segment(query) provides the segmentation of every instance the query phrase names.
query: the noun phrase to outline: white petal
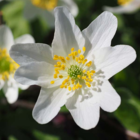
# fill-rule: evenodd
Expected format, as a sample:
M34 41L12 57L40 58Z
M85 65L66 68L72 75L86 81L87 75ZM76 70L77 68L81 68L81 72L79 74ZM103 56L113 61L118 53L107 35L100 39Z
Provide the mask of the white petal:
M59 55L64 57L68 55L71 51L70 51L73 46L76 50L83 47L85 43L85 41L77 25L76 25L73 17L67 9L63 7L57 7L59 8L55 8L55 30L54 39L52 44L53 50L53 54Z
M16 45L18 43L34 43L35 41L33 37L31 35L27 34L25 35L24 35L16 39L15 41Z
M104 82L104 83L101 88L102 92L102 94L100 100L100 105L103 110L108 112L112 112L116 110L119 106L121 102L121 98L120 97L109 82L108 81Z
M67 100L66 106L70 112L76 123L76 124L82 128L87 130L95 127L97 124L99 120L99 117L100 111L98 102L96 102L94 101L94 97L82 100L82 96L80 92L80 91L81 90L77 91L76 92L72 97Z
M58 88L52 88L46 89L42 88L38 99L33 110L33 117L38 123L43 124L47 123L53 119L58 113L60 109L65 103L67 99L67 90L65 89L61 89L57 87Z
M0 47L4 48L5 46L9 51L10 47L14 44L14 41L13 36L11 31L7 26L3 25L1 25L0 28Z
M73 16L77 16L78 12L78 8L76 4L73 0L60 0L62 6L65 6L69 9Z
M140 2L136 0L133 1L133 2L125 6L109 7L107 7L107 6L103 8L107 11L109 11L115 13L130 13L134 12L138 9L140 8Z
M37 85L44 86L46 87L50 85L51 79L54 73L54 66L44 62L38 62L34 63L35 62L31 63L30 63L26 65L20 67L20 69L19 67L15 73L15 77L16 81L20 83L20 84L27 85Z
M4 81L2 80L0 80L0 91L2 89L4 85Z
M45 62L53 64L55 64L55 63L52 57L52 51L51 47L45 44L35 43L37 44L17 44L13 45L10 51L10 55L17 63L21 65L25 65L32 62Z
M29 88L29 86L27 85L23 85L18 83L18 88L19 88L23 90L25 90Z
M16 81L11 77L13 76L10 76L8 81L5 81L5 83L3 88L4 94L5 92L5 97L6 97L8 102L11 104L15 102L17 100L18 96L18 87Z
M117 28L117 20L115 16L112 13L108 12L104 12L96 18L84 31L83 29L83 34L89 39L92 44L92 48L90 52L88 53L93 52L93 49L98 49L103 47L107 47L110 46L112 38L113 38Z
M7 92L5 94L6 97L9 104L10 103L11 104L17 101L18 97L18 88L16 87L9 87L7 90Z
M99 71L100 68L104 73L106 79L108 79L126 67L133 62L136 58L136 54L135 50L131 47L126 45L117 45L119 46L112 47L108 47L100 49L94 52L95 60L95 65Z

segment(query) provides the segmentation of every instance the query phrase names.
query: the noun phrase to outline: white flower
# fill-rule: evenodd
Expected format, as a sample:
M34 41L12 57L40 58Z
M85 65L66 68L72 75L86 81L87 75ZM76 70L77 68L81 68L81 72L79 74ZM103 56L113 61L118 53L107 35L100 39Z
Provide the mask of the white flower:
M27 19L30 20L34 19L35 17L40 16L44 18L49 26L53 27L54 25L54 18L53 9L57 6L66 6L71 12L73 16L77 16L78 12L78 8L76 4L73 0L23 0L26 2L24 10L24 14Z
M140 7L140 0L118 0L118 4L121 6L113 7L106 7L108 6L104 7L104 10L109 11L115 13L132 13L139 9Z
M129 46L125 45L118 45L114 47L111 47L111 41L116 31L117 27L117 20L115 16L109 12L104 12L91 23L86 29L81 32L77 25L76 25L73 17L67 9L63 7L59 7L54 10L55 14L55 30L54 39L52 44L52 48L47 45L38 43L34 44L21 44L13 45L10 51L10 55L17 63L21 65L15 73L15 78L18 82L22 84L33 85L37 85L41 86L40 94L36 104L33 110L33 116L36 121L41 124L47 123L53 119L58 113L60 109L65 104L68 110L69 110L75 121L81 128L86 129L90 129L96 126L98 122L100 114L100 106L104 111L112 112L116 110L120 104L120 97L113 88L109 82L108 79L126 67L135 60L136 54L133 48Z
M34 40L32 36L27 34L22 36L18 38L14 41L14 39L11 31L7 26L3 25L1 25L0 28L0 91L2 88L4 92L8 102L10 103L14 103L17 100L18 96L18 88L24 89L28 88L28 86L22 85L16 82L13 77L15 70L20 66L10 58L9 54L9 50L13 44L20 43L34 43Z

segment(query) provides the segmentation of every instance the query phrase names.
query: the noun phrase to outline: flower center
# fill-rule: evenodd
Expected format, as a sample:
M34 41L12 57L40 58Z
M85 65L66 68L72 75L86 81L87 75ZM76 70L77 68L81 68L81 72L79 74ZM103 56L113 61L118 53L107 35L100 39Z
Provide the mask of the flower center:
M134 0L118 0L118 4L124 6L129 4Z
M50 84L54 84L57 79L63 79L63 83L62 81L60 88L68 88L69 91L78 89L83 87L84 86L88 87L89 89L91 86L92 81L93 83L94 74L95 72L91 66L92 65L92 61L87 61L89 60L85 59L84 55L83 55L86 50L86 46L85 48L84 46L82 50L74 51L74 48L71 48L71 53L65 58L61 56L54 55L54 57L53 59L57 61L56 65L54 65L54 76L53 74L54 80L50 82Z
M48 10L52 10L57 6L58 0L31 0L32 4L40 8Z
M68 68L68 73L71 78L75 80L79 78L78 77L82 76L83 74L82 69L76 65L71 65L69 69Z
M10 74L14 75L15 70L20 66L13 60L11 58L7 52L7 49L1 49L0 47L0 80L8 80L9 79L9 75L12 75Z

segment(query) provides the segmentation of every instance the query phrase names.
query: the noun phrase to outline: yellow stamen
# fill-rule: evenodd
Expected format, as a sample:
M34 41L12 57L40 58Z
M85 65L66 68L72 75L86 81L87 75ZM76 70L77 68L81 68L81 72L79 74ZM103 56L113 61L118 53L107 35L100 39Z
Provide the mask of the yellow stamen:
M51 11L52 10L57 6L58 0L31 0L32 4L37 7Z
M71 48L71 52L75 51L74 50L74 48Z
M81 76L81 75L77 75L77 76L80 80Z
M86 84L88 87L92 87L91 86L89 82L86 82Z
M81 52L80 48L78 51L79 55Z
M53 84L56 82L54 81L52 81L49 83Z
M85 81L86 77L87 76L82 76L82 80L83 78Z
M59 75L59 78L63 78L63 76L61 75Z
M68 57L66 57L66 60L70 60L70 58Z
M71 87L69 85L68 90L71 91Z
M83 73L87 72L85 71L87 70L83 70Z
M92 61L90 61L85 65L89 67L92 65Z
M129 4L134 0L118 0L118 4L124 6Z
M84 55L82 54L80 48L78 51L74 51L74 48L71 48L71 53L66 57L54 55L54 60L55 60L59 61L54 65L54 69L55 73L54 74L54 78L62 78L66 77L61 84L60 88L66 88L70 91L72 90L76 90L83 87L82 86L80 83L81 81L85 82L85 83L87 87L91 87L91 84L89 83L93 82L93 78L95 77L91 77L94 75L95 71L93 70L87 71L83 69L82 71L82 68L86 66L89 67L92 65L92 61L88 61L87 59L84 59ZM60 70L62 74L64 69L64 73L68 72L68 76L61 74L63 75L58 75L60 72ZM86 47L84 47L82 49L84 53L86 51ZM81 64L82 63L84 65L78 65L77 63ZM52 84L53 84L54 81L49 82ZM65 60L73 60L71 61L67 61ZM12 70L12 65L11 68Z
M80 59L83 60L84 59L84 55L80 55Z
M87 60L88 59L83 60L82 64L83 63L84 65L87 61Z
M93 70L91 70L91 73L95 73L95 71Z
M83 47L83 51L85 52L86 51L86 47Z
M53 59L55 60L58 60L60 58L56 55L55 54Z
M65 70L65 65L63 63L61 66L62 71L63 70Z
M54 74L54 78L57 78L57 74Z

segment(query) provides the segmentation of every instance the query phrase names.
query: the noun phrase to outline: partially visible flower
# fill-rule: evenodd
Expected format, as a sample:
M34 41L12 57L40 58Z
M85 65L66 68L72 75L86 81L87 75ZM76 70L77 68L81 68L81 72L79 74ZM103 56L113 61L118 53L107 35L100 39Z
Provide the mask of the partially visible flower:
M18 82L22 84L33 85L37 85L41 86L40 94L36 104L33 110L33 116L36 121L41 124L47 123L53 119L58 113L60 109L65 104L68 110L69 110L75 121L81 128L86 129L90 129L96 126L99 120L100 112L100 106L104 111L112 112L116 110L120 104L121 100L120 97L109 82L108 79L126 67L135 60L136 56L135 50L131 47L126 45L118 45L114 47L111 47L111 41L116 31L117 27L117 19L112 13L108 12L103 13L84 30L81 32L77 25L76 25L73 17L67 9L63 7L59 7L55 9L55 30L54 39L52 43L52 49L50 46L43 44L21 44L13 45L10 51L10 55L17 63L21 65L15 73L15 78Z
M73 0L24 0L26 4L25 3L24 13L25 17L29 20L31 20L38 16L39 16L43 17L46 21L46 22L48 25L53 27L54 25L54 18L53 9L57 6L66 6L71 12L73 16L77 16L78 12L78 8L76 4Z
M108 6L104 7L104 10L109 11L115 13L132 13L139 9L140 7L140 0L118 0L118 4L121 6L115 7L106 7Z
M25 85L22 85L18 83L14 80L13 76L15 72L15 71L19 66L9 55L9 50L13 44L22 43L34 43L34 40L32 36L27 34L20 37L15 40L14 39L11 31L7 26L3 25L1 25L0 28L0 91L2 88L4 92L8 102L10 103L14 103L17 100L18 96L18 88L25 89L29 87Z

